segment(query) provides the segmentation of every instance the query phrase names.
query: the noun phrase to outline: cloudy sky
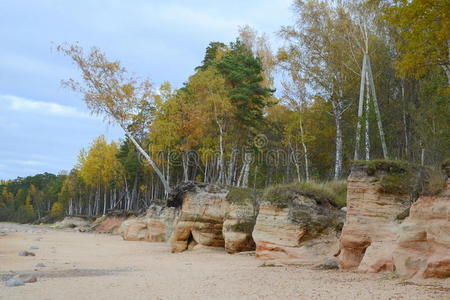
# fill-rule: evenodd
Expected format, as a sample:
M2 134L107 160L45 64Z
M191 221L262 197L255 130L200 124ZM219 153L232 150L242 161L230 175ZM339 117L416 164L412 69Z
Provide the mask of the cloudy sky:
M81 96L61 87L59 80L79 75L69 60L52 50L52 43L79 42L83 47L98 46L112 59L119 59L127 69L140 76L150 78L156 86L168 79L176 88L180 86L200 63L206 47L210 41L230 42L235 39L239 26L249 25L275 39L275 33L281 26L290 24L292 19L291 0L232 0L224 1L200 0L196 1L154 0L97 0L61 1L29 0L1 0L0 5L0 179L8 179L44 172L57 173L61 170L70 170L75 163L80 149L87 146L93 138L103 134L110 140L123 137L120 129L104 123L101 118L90 116L84 105Z

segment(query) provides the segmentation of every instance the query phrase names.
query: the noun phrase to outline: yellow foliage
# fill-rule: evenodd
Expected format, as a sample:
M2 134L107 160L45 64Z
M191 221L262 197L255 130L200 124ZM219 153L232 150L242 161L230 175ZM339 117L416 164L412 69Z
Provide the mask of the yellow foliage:
M55 202L52 206L50 214L53 217L63 216L64 214L64 208L61 202Z

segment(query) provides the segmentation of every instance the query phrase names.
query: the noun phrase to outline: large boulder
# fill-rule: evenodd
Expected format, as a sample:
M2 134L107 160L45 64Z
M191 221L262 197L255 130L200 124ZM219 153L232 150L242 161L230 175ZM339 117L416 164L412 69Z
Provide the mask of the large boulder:
M225 243L225 250L229 253L234 253L255 250L255 244L252 235L259 209L258 204L259 192L246 188L231 188L226 197L227 201L230 202L229 210L225 215L222 231Z
M95 227L94 231L100 233L107 233L118 234L119 230L119 229L122 224L126 219L126 217L124 216L103 216L93 223L97 223Z
M420 278L426 278L435 277L439 278L450 277L450 160L443 168L447 176L446 188L441 192L434 196L421 196L411 207L409 215L400 227L398 244L393 253L393 256L396 269L400 276L407 278L413 277Z
M392 254L396 246L398 232L402 221L409 213L409 208L421 190L421 179L424 173L423 169L399 161L378 161L358 162L352 165L347 187L347 214L340 241L340 253L339 257L340 267L344 269L356 268L360 271L369 272L391 271L395 270Z
M173 231L174 225L178 216L178 209L166 207L160 203L155 203L149 207L145 215L131 218L124 221L122 223L118 230L121 233L124 240L135 241L164 242L170 240L170 237Z
M189 182L177 187L171 197L170 206L181 207L181 213L175 226L173 235L171 241L172 252L181 252L196 244L213 247L224 247L225 243L222 231L223 224L226 212L229 211L230 204L226 199L228 188L218 185Z
M174 230L175 224L178 218L179 213L179 209L172 207L167 207L161 204L156 205L152 205L147 211L147 225L148 235L147 240L153 242L164 242L169 241L171 237Z
M344 220L344 213L339 210L331 200L331 195L323 193L319 184L312 183L284 185L270 188L264 193L253 232L253 238L256 244L256 257L265 260L276 260L283 263L290 263L313 264L324 262L338 252L338 234Z
M145 216L141 216L143 217L138 217L130 219L124 222L123 223L122 231L123 230L122 236L124 240L131 241L141 241L148 240L148 228L147 230L148 218Z

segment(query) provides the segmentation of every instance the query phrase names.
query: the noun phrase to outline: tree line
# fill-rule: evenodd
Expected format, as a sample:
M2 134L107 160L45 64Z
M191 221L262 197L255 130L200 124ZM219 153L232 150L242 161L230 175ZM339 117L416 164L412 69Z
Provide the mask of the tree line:
M100 136L87 149L81 151L77 164L62 180L57 193L46 202L59 204L68 214L103 214L110 209L134 210L147 207L153 200L167 197L173 186L184 181L197 181L260 189L274 184L313 180L339 180L346 177L352 160L381 158L407 161L436 167L449 155L450 143L450 55L450 3L444 0L382 1L343 1L295 0L292 7L296 18L294 24L282 27L278 33L283 45L274 51L267 36L247 26L241 27L237 39L232 43L211 42L207 47L202 61L181 88L174 89L168 81L156 88L149 80L134 77L117 61L110 60L97 47L86 50L76 44L62 44L56 49L69 58L82 73L82 80L67 79L63 85L81 94L92 113L101 115L124 130L125 136L121 141L108 143ZM27 200L8 184L3 199L19 199L16 209L27 205ZM31 196L30 205L40 214L51 211L51 205L43 206Z

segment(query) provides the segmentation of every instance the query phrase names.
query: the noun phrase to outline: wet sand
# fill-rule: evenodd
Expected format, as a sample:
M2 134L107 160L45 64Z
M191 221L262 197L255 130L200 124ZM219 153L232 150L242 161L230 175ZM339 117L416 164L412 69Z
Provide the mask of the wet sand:
M46 227L5 223L0 223L0 299L198 299L450 299L450 280L405 281L382 274L361 274L336 270L312 270L308 267L288 266L265 266L251 255L247 254L228 255L222 250L204 249L176 254L172 254L167 244L161 243L135 242L123 241L121 237L112 235L53 230ZM5 287L5 281L17 273L35 273L38 277L38 282L16 287ZM36 256L17 256L22 249L34 252ZM39 263L43 263L46 267L35 267ZM35 246L40 249L30 250L30 246Z

